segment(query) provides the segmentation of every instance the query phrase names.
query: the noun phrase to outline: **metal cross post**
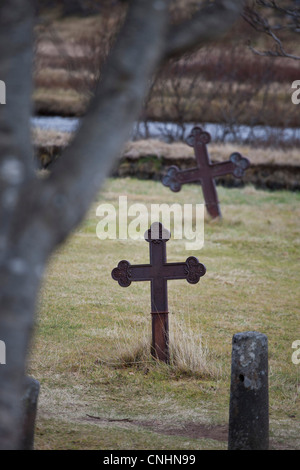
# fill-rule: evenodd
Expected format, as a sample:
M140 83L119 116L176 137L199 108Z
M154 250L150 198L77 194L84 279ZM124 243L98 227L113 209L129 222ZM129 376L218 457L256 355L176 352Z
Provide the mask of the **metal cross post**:
M119 262L117 268L114 268L111 274L113 279L118 281L119 285L123 287L128 287L132 281L151 281L151 303L152 325L152 355L162 361L169 362L169 341L168 308L167 281L175 279L186 279L189 283L194 284L198 283L201 277L205 274L206 270L205 266L199 262L197 258L192 256L187 258L185 262L181 262L167 263L166 250L166 242L170 239L171 233L163 227L161 223L156 222L151 225L150 229L146 231L144 236L146 241L149 242L150 258L150 264L132 265L127 261L123 260Z
M206 146L210 141L211 137L209 133L205 132L199 127L195 127L191 133L187 140L187 144L193 147L197 163L197 168L185 170L181 170L176 166L171 166L162 181L164 185L169 187L172 191L176 192L180 191L182 184L199 181L200 180L207 210L212 218L221 217L221 214L214 178L231 173L236 177L241 178L246 170L250 165L249 160L243 157L238 153L233 153L230 157L229 161L213 164L211 163Z

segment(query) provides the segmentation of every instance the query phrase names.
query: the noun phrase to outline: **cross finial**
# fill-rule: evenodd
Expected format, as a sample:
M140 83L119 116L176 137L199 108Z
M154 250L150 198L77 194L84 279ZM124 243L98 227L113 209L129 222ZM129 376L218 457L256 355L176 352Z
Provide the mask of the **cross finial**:
M145 232L144 236L145 240L149 242L153 241L155 242L159 242L162 240L166 242L167 241L171 238L171 233L166 229L163 226L160 222L154 222L149 229Z
M195 147L196 141L198 142L206 145L211 142L211 136L208 132L204 131L201 127L197 126L192 129L191 134L187 137L186 141L189 146L194 147Z

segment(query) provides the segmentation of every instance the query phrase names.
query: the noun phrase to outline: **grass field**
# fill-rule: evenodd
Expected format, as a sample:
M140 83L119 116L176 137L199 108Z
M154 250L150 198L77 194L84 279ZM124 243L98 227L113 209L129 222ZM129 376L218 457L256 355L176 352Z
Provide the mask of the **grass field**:
M167 450L226 449L230 377L231 345L232 335L240 331L256 330L268 335L269 348L270 436L272 449L299 449L299 401L300 383L299 366L292 363L292 342L300 338L299 324L300 194L282 191L266 192L249 187L242 189L218 188L223 214L223 221L205 220L205 244L199 252L185 250L184 240L171 240L167 243L168 261L184 261L188 256L196 255L208 271L198 284L192 286L185 281L169 281L170 329L173 359L169 366L152 361L149 354L151 320L149 283L133 283L126 290L111 279L111 271L121 259L127 259L133 264L148 263L148 244L144 241L122 240L99 240L96 235L96 206L107 201L117 207L119 194L128 195L128 204L175 203L202 203L201 187L194 185L185 186L180 193L174 194L158 182L129 179L110 179L92 207L84 222L52 259L43 286L28 372L41 382L35 445L37 449L144 449Z

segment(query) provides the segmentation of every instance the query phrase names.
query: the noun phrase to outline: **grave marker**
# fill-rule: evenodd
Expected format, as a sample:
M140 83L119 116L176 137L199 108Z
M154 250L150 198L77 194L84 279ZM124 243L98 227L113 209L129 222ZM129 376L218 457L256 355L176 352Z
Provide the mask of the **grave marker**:
M204 131L199 127L195 127L191 133L187 140L187 144L193 147L197 163L197 167L192 169L181 170L176 166L171 166L168 170L162 181L164 185L169 187L172 191L176 192L180 191L183 184L200 181L206 206L208 212L212 218L221 217L221 213L214 178L228 174L232 174L239 179L243 176L244 172L250 165L249 160L243 157L237 152L231 155L229 161L213 164L211 163L206 145L210 142L211 138L210 134Z
M269 444L269 409L268 386L268 340L266 335L253 331L234 334L232 341L232 354L231 377L229 421L229 427L228 450L268 450Z
M152 355L162 361L169 362L169 343L168 308L167 281L177 279L186 279L189 283L194 284L198 283L201 277L205 274L206 270L205 266L199 262L197 258L192 256L187 258L185 262L181 262L167 263L166 250L166 242L170 239L171 233L163 227L161 223L156 222L151 225L150 229L145 232L145 240L149 243L150 259L150 264L132 265L127 261L123 260L119 262L118 267L114 268L111 274L113 279L118 281L119 285L123 287L128 287L134 281L151 281L151 304L152 326Z
M40 388L40 383L35 379L31 377L26 376L24 382L24 389L21 403L22 407L23 419L21 433L21 450L33 450L34 446L34 438L35 426L37 411L38 399Z

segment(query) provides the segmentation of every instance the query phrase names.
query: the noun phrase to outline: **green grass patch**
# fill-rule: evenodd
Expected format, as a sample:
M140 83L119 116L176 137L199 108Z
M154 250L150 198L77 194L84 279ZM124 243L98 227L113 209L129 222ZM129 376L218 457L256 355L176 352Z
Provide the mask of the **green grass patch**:
M29 370L41 383L36 442L37 449L226 449L226 443L219 431L228 424L231 350L232 335L238 332L254 330L267 334L269 342L270 423L271 447L299 449L299 366L292 363L292 342L300 338L299 323L300 193L259 191L251 187L232 189L217 187L224 219L217 221L205 220L205 246L199 251L186 251L185 240L171 240L167 242L168 261L182 261L193 254L207 267L207 273L197 285L190 285L183 281L169 281L169 319L171 339L174 350L174 360L169 366L158 364L150 358L150 341L151 327L149 283L134 283L125 290L112 280L111 271L121 259L128 259L132 264L149 263L148 244L142 241L124 240L99 240L96 235L96 208L101 203L112 203L118 209L119 195L128 195L128 204L143 203L150 209L150 204L203 203L201 188L196 185L185 185L180 193L173 193L159 183L126 178L108 180L83 222L64 246L55 253L48 268L41 294ZM182 361L178 360L179 345L182 350Z

